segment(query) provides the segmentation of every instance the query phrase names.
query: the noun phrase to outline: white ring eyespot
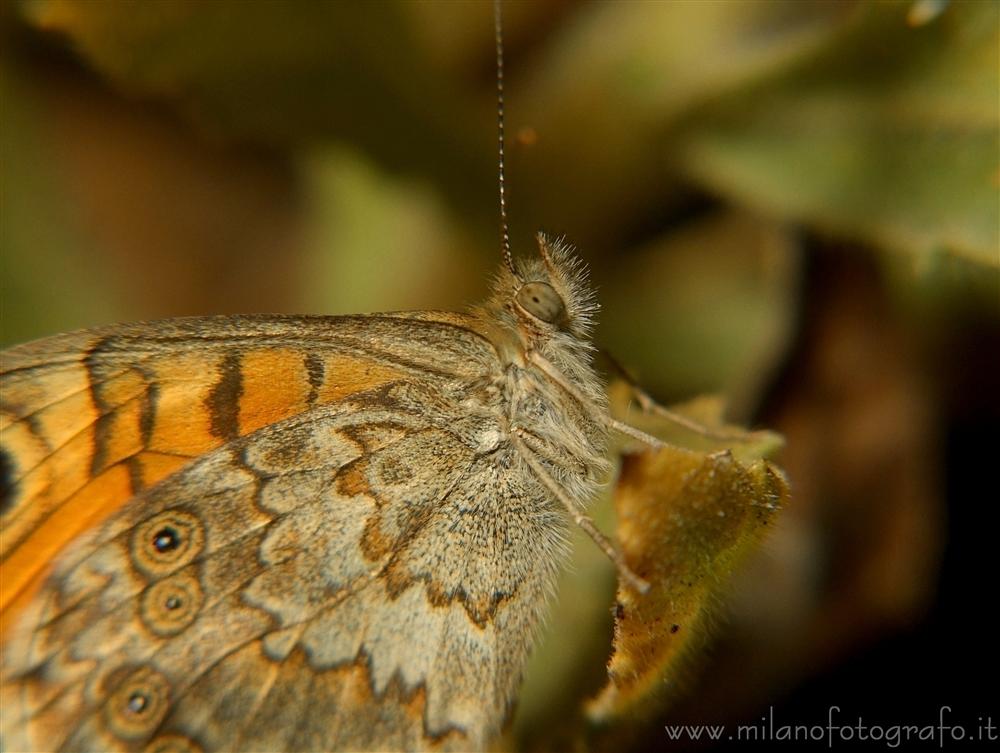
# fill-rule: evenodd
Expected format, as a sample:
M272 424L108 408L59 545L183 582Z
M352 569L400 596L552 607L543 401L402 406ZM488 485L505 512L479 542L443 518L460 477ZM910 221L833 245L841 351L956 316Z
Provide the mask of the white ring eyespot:
M535 281L526 283L519 288L516 295L516 301L519 307L532 316L546 323L557 324L565 317L565 305L561 297L549 284Z

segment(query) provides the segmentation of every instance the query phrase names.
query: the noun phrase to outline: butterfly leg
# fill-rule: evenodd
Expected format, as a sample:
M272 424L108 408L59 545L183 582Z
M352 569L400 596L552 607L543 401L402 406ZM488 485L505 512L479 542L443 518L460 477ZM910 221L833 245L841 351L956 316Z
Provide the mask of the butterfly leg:
M551 379L574 398L597 420L612 430L631 437L655 449L666 447L668 444L650 434L630 425L613 418L607 411L599 409L561 374L555 366L536 351L529 351L526 358L540 369Z
M535 457L540 457L554 466L569 469L578 474L584 476L590 475L588 467L572 454L539 436L534 432L520 425L514 425L511 430Z
M577 526L583 529L616 566L621 577L633 588L641 594L649 592L650 584L631 570L620 551L615 548L594 523L551 477L521 437L518 427L513 427L511 434L512 442L538 479L565 508Z
M615 373L628 387L632 395L643 412L664 418L681 427L708 439L724 441L732 441L741 443L749 441L753 436L753 432L729 431L712 429L700 423L668 409L659 403L643 389L625 367L606 350L601 348L600 352ZM623 430L619 427L628 427L623 422L616 422L621 425L615 429L636 438L630 431Z

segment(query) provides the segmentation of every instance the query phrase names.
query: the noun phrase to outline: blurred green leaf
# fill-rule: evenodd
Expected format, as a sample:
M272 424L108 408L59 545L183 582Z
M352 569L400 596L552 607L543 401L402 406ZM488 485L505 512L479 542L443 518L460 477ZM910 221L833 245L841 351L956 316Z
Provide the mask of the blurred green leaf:
M469 93L424 50L428 36L413 18L421 14L420 5L394 0L370 3L316 2L265 2L176 0L140 3L117 0L27 0L21 4L24 18L38 29L65 36L80 55L116 87L134 97L168 102L215 139L293 148L331 138L355 142L395 170L426 174L448 187L456 203L468 202L467 182L477 176L485 187L493 182L491 140L471 138ZM488 30L488 13L483 13L483 29Z
M451 215L449 206L424 182L386 175L355 149L310 150L299 163L306 180L307 265L302 296L305 309L333 314L413 309L459 309L466 302L483 296L487 276L492 270L494 260L477 259L476 245L463 236L460 223Z
M559 26L522 75L510 83L508 116L512 130L529 125L539 134L538 146L510 161L510 184L516 188L513 205L529 215L527 225L567 233L578 242L588 238L588 251L618 251L633 219L666 213L678 197L680 174L658 159L671 125L693 108L726 96L812 56L854 16L857 2L778 0L767 2L600 2L579 4L573 17Z
M872 4L820 54L735 92L689 117L677 143L669 143L670 159L679 159L692 176L742 204L859 238L875 245L925 255L942 250L989 266L1000 264L1000 3L991 2L953 2L937 19L915 29L906 23L907 4Z
M772 364L780 358L793 332L797 302L795 293L801 269L801 249L797 236L784 224L744 212L725 209L704 214L638 248L600 277L602 302L608 302L602 312L599 339L617 359L628 353L627 367L634 370L645 388L667 396L682 397L707 391L724 393L730 398L731 417L744 417L755 401Z
M94 238L69 231L78 212L55 167L47 161L47 139L51 136L44 127L45 108L14 64L0 59L0 100L3 104L3 123L0 129L0 195L3 199L0 226L0 345L7 346L62 329L110 322L119 317L123 307L113 288L106 269L94 264L92 251ZM45 300L39 299L39 291L45 291Z

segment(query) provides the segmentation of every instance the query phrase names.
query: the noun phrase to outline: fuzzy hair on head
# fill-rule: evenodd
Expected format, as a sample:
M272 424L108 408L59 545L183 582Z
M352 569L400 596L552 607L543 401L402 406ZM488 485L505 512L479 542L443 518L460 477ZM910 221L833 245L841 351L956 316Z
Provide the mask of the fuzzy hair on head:
M550 285L561 298L565 307L566 321L563 329L571 335L589 342L599 307L594 291L590 284L587 267L577 255L573 247L562 238L550 239L541 232L536 235L539 248L538 256L516 259L514 263L516 274L505 266L501 268L494 282L490 305L501 309L517 318L517 314L512 303L518 289L526 283L541 282Z

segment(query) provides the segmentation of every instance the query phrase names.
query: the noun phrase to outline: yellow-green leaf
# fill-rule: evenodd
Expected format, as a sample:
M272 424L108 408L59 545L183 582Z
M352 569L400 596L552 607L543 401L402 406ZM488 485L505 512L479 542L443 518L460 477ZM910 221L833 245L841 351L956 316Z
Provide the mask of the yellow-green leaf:
M608 667L609 683L587 709L591 721L606 725L625 715L658 709L672 688L679 661L704 643L706 632L705 618L728 575L744 554L751 551L788 497L788 487L780 471L764 460L745 465L727 451L706 454L670 447L658 451L629 455L625 459L616 492L619 540L630 566L653 585L644 597L626 588L619 589L613 655Z
M784 439L780 434L767 430L749 431L745 428L724 422L725 402L719 395L703 395L673 406L668 409L655 403L648 395L620 380L616 380L609 385L608 392L611 412L619 420L680 448L703 453L729 451L739 461L749 463L761 458L771 457L784 446ZM636 441L626 439L626 447L642 448ZM646 406L639 405L639 399L646 401Z

